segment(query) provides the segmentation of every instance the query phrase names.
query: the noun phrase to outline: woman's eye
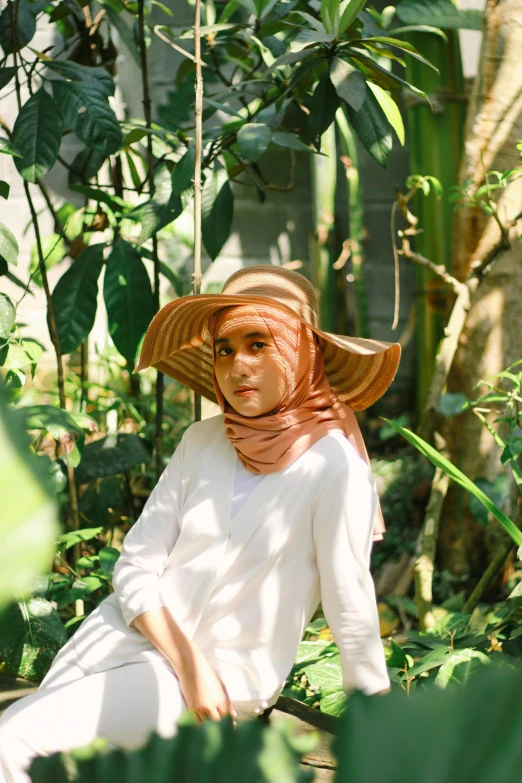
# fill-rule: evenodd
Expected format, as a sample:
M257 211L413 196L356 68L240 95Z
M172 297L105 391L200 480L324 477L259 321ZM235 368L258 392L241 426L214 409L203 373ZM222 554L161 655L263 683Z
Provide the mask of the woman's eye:
M262 348L267 344L261 341L257 341L251 346L254 348Z
M223 347L218 350L218 354L222 356L225 356L229 354L226 352L231 352L232 349L228 347Z

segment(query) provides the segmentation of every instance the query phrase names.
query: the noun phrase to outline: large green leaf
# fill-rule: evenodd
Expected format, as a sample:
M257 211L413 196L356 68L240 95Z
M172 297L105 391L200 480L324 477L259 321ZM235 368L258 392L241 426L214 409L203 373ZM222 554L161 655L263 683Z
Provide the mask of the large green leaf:
M247 123L240 128L237 134L237 139L241 154L244 158L250 162L257 162L270 143L272 134L271 130L266 124L260 123Z
M153 300L150 280L140 255L135 247L122 239L117 239L107 260L104 282L104 297L109 323L109 332L116 347L127 361L134 362L139 344L154 314Z
M355 111L359 111L364 102L366 91L366 82L361 72L349 63L343 60L338 57L334 57L331 64L330 77L333 84L339 96L351 106Z
M10 298L2 292L0 292L0 343L2 343L8 339L16 319L16 310Z
M76 472L76 478L79 483L84 483L107 476L111 476L121 473L149 460L151 455L151 448L149 443L138 435L123 433L116 433L90 443L85 447L82 462Z
M16 238L9 228L3 224L0 223L0 258L4 259L6 262L12 265L17 265L19 248Z
M404 124L400 110L397 104L389 94L375 83L368 81L367 86L373 93L385 114L388 121L396 133L402 146L405 142L405 131Z
M392 147L392 141L391 126L381 106L369 88L366 92L365 100L360 110L356 112L346 103L346 110L349 121L364 147L381 166L385 169Z
M39 0L32 2L28 0L14 0L12 6L12 10L17 20L17 51L26 46L31 41L35 34L36 30L36 16L45 7L46 3ZM12 54L15 50L15 43L13 39L9 5L6 3L0 15L0 44L5 54Z
M21 418L13 415L13 410L7 408L3 383L0 387L0 496L2 500L2 512L0 516L0 608L9 600L18 594L28 592L32 586L33 577L50 566L54 547L54 540L58 532L58 515L55 503L47 489L40 463L28 447L28 440Z
M453 687L444 688L432 687L416 691L411 697L399 688L379 697L356 693L350 696L333 745L338 764L336 780L352 783L414 783L435 782L512 783L518 779L522 762L522 712L520 708L520 694L522 690L522 670L490 665L479 668L465 688ZM385 742L385 750L376 753L376 737Z
M115 88L115 82L105 68L95 67L90 67L66 60L55 60L53 61L46 61L46 66L69 80L93 87L107 96L114 96Z
M106 94L96 85L89 83L55 80L53 84L53 95L63 118L64 126L71 129L85 145L107 156L114 153L120 149L122 141L122 134L119 122L108 102Z
M412 25L426 25L444 29L458 29L462 28L482 31L483 25L483 10L460 9L450 0L402 0L396 7L397 16L403 24Z
M316 86L309 105L310 111L310 115L308 121L308 127L313 142L317 149L320 149L321 138L324 133L330 126L334 120L337 109L340 105L341 101L335 88L331 81L329 73L325 72Z
M140 245L146 241L155 233L161 230L179 217L183 209L183 203L181 197L173 188L173 179L166 165L159 165L154 177L155 189L154 197L136 207L127 213L126 217L141 223L141 229L139 240Z
M437 452L434 448L415 433L398 425L393 420L382 418L407 440L419 451L423 454L437 467L444 471L448 476L478 499L493 515L499 522L517 546L522 546L522 532L482 490L451 462Z
M202 240L209 255L213 261L219 254L230 234L233 216L234 200L226 169L218 165L208 172L202 190Z
M94 324L97 309L98 279L104 263L103 255L104 249L104 244L97 244L86 247L58 281L52 293L52 297L59 340L62 353L67 354L74 350L86 339Z
M53 167L60 149L62 130L62 118L52 98L42 86L37 92L32 95L22 107L18 115L13 128L12 142L22 157L15 157L14 160L17 170L26 181L34 183Z
M57 652L67 642L67 633L57 612L49 601L39 597L35 597L9 606L0 616L0 654L8 672L12 675L34 681L40 681L48 670Z
M471 677L480 669L484 666L493 665L491 659L485 654L477 650L469 648L454 651L446 659L439 670L436 677L435 682L439 687L445 687L450 684L466 685Z
M312 688L329 690L342 688L342 668L340 655L329 657L324 657L318 661L312 664L303 666L303 669Z

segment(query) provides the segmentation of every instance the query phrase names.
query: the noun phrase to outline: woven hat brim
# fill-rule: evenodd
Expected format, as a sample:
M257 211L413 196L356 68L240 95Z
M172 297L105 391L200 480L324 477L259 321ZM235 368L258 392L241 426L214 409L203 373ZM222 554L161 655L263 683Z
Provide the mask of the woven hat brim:
M144 338L139 360L134 373L151 366L212 401L217 402L212 381L213 358L211 353L209 323L211 316L223 307L240 304L261 304L271 306L309 326L318 336L324 357L325 371L331 386L341 400L356 410L366 409L382 396L393 380L400 362L401 350L400 344L376 340L338 335L322 331L303 319L291 308L269 297L244 295L200 294L181 297L170 302L161 308L150 323Z

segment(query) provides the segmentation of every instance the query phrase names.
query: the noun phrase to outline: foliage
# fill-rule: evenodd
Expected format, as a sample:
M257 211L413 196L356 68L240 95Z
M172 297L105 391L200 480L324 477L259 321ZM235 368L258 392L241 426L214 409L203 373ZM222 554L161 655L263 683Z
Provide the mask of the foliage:
M26 593L31 589L34 576L49 566L52 557L53 541L58 531L56 506L43 475L42 468L34 454L30 454L27 448L27 436L19 418L8 417L3 383L0 383L0 493L3 499L2 513L0 517L0 611L11 598L19 593Z
M280 718L274 726L265 727L257 720L240 720L235 729L229 715L218 721L205 721L198 725L190 712L186 711L179 722L176 736L172 739L165 739L153 734L145 746L136 752L105 749L96 753L96 747L35 759L30 770L32 783L50 783L59 780L70 780L70 774L79 783L94 781L98 783L112 783L116 779L122 783L147 780L164 783L174 779L180 783L196 781L214 781L247 780L251 783L306 783L314 779L314 771L298 765L301 755L314 749L318 733L297 734L293 720Z

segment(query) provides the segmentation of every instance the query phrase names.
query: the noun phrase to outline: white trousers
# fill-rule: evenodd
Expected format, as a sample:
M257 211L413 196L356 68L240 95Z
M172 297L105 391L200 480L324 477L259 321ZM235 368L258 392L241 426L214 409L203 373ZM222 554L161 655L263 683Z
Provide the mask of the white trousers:
M102 737L115 746L132 749L142 746L154 730L162 737L173 737L177 732L177 721L186 707L177 676L162 660L129 664L100 673L88 674L80 667L74 646L69 642L58 654L36 693L23 697L8 708L0 720L0 783L31 783L27 771L35 756L46 756L88 744L98 737ZM238 719L248 717L238 712Z

